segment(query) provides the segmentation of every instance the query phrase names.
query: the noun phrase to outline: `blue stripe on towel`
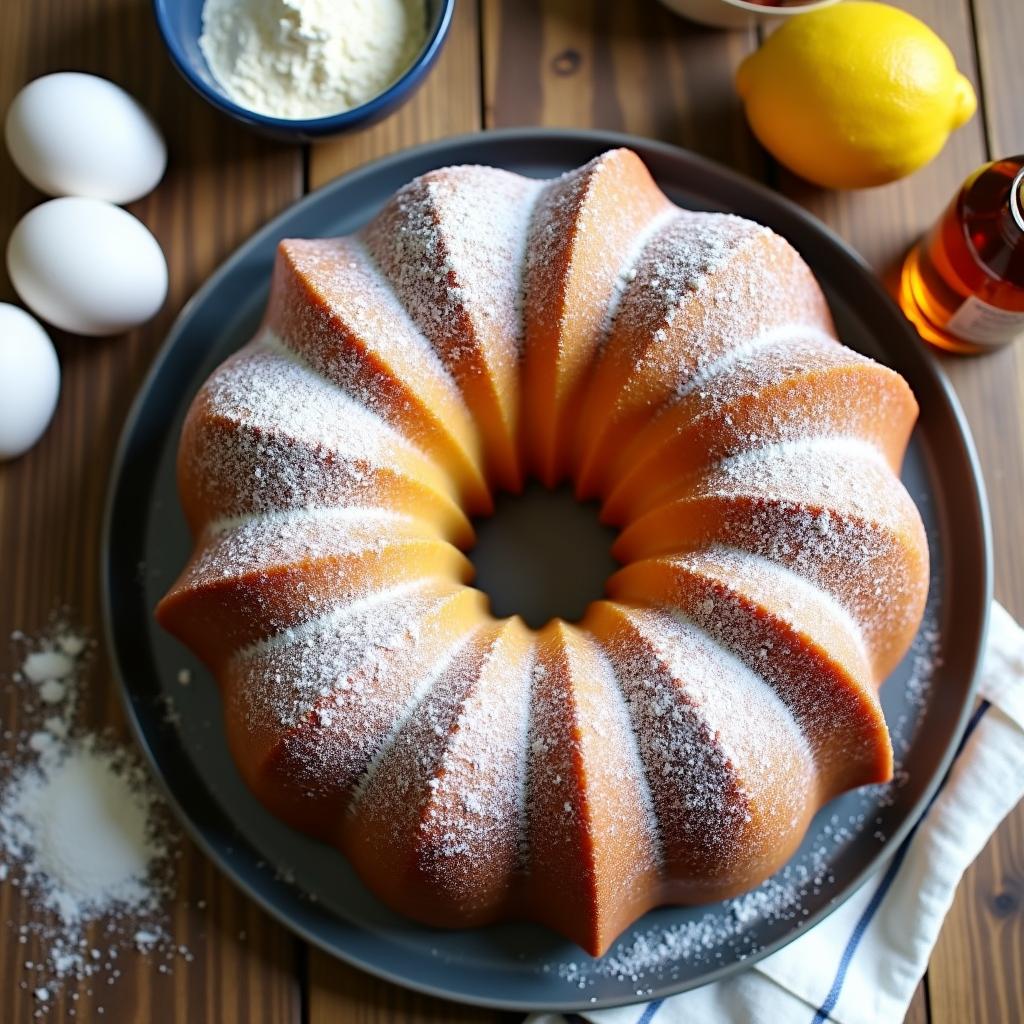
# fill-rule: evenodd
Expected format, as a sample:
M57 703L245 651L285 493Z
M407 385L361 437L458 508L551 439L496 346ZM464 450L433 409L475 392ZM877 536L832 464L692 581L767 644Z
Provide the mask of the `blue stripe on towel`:
M812 1024L824 1024L839 999L850 963L862 938L902 865L911 842L919 826L944 787L949 777L948 773L900 847L867 906L855 926L841 957L833 983L827 995L815 1014ZM961 754L969 738L991 705L987 700L982 700L969 721L954 758L954 762Z
M644 1011L637 1021L637 1024L650 1024L656 1014L665 1000L659 999L648 1004L644 1009Z

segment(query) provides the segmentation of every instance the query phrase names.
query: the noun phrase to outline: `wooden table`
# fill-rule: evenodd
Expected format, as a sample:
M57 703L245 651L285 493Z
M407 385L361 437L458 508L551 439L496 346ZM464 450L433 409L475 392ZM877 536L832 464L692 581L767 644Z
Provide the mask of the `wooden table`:
M431 138L507 125L595 126L651 136L690 148L763 180L806 206L848 239L890 282L909 242L931 221L965 175L988 157L1024 151L1019 43L1024 37L1024 5L1017 0L899 0L944 36L980 94L980 114L954 136L935 163L903 182L863 193L825 193L797 180L764 156L746 127L730 82L738 62L760 42L757 32L715 33L676 19L651 0L623 3L587 0L460 0L443 57L420 93L396 115L368 131L305 149L264 142L213 112L180 81L162 50L147 0L4 0L0 8L0 109L28 79L58 69L80 69L111 77L151 107L168 136L172 162L161 188L132 208L162 240L171 268L171 296L158 320L126 337L100 341L55 335L65 375L60 408L46 438L30 455L0 470L0 633L41 627L54 607L67 603L87 626L98 632L97 564L101 513L110 456L135 389L181 305L218 263L263 222L308 190L375 157ZM197 958L168 977L126 958L119 983L102 994L108 1021L277 1024L335 1024L393 1020L494 1022L519 1018L440 1003L371 979L309 948L251 904L191 846L183 858L174 928ZM1024 809L1021 805L997 832L963 882L909 1016L914 1022L1024 1021ZM1019 527L1024 481L1024 346L981 358L945 361L973 428L989 489L996 544L996 593L1017 618L1024 618L1024 547ZM35 951L0 939L0 1018L18 1022L31 1019L33 997L18 987L22 962ZM5 153L0 156L0 240L40 197L18 176ZM121 723L120 709L101 659L88 715L94 724ZM13 888L0 887L0 921L18 920L25 911ZM78 1019L94 1019L84 991L77 1005ZM18 722L14 702L3 711L6 724ZM0 298L14 299L4 278ZM64 1011L70 987L53 1009Z

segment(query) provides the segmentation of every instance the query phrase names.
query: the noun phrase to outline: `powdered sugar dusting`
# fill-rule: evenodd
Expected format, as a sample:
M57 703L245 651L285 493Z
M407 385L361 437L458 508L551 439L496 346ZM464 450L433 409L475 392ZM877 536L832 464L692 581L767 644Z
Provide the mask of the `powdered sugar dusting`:
M763 347L753 346L730 362L728 373L718 374L645 418L630 443L618 452L613 463L618 472L606 505L620 519L653 507L664 494L688 475L743 452L779 443L817 437L856 438L872 443L890 459L899 458L916 410L902 381L888 370L814 332L797 332L787 341Z
M384 549L390 542L428 533L429 528L411 516L380 508L341 508L287 510L263 515L220 519L209 526L211 545L204 550L202 563L193 570L196 581L250 573L289 561L314 562L328 557Z
M366 228L366 246L407 310L459 384L490 445L511 444L518 400L517 373L522 337L522 279L527 234L532 208L542 184L491 167L447 168L422 176L398 191L386 209Z
M624 410L641 399L655 406L729 352L774 329L810 327L831 334L831 319L817 283L792 248L770 230L740 217L680 211L650 240L629 274L611 331L604 368L620 377L622 388L617 404Z
M235 750L249 781L269 803L346 851L377 893L434 921L478 923L527 906L592 949L604 949L618 923L662 899L703 901L753 883L780 868L822 799L885 775L889 753L874 687L908 641L923 603L925 545L916 511L893 474L915 409L900 379L838 344L822 292L796 251L768 229L741 218L671 208L629 153L615 152L550 183L477 166L435 170L403 187L358 238L282 244L267 323L256 341L213 374L186 423L181 462L185 506L200 543L174 612L217 616L226 667L219 673ZM628 524L619 545L632 562L609 583L614 601L593 606L578 629L558 620L533 635L515 620L494 623L443 537L471 535L460 506L486 507L488 485L516 485L523 453L557 478L576 431L581 490L600 492L608 519ZM792 896L822 884L814 864L733 907L737 941L755 916L792 911ZM703 941L699 928L623 954L614 970L633 970L654 949L675 952ZM60 698L57 677L40 697Z
M427 606L429 588L417 581L382 590L354 600L339 603L327 613L283 631L236 654L236 671L241 670L252 680L244 696L245 703L270 709L281 726L293 726L305 719L318 701L365 688L365 682L354 677L362 670L372 679L385 666L390 651L416 643L417 617Z
M785 843L787 835L805 824L814 795L812 753L791 711L761 677L685 620L665 613L633 609L616 613L620 617L608 633L601 630L625 697L647 774L670 873L690 879L695 897L714 886L735 884L735 873L749 870L751 860L769 871L772 852Z
M218 518L297 507L352 504L372 507L382 502L382 474L431 485L439 497L452 489L438 469L404 437L336 386L323 379L267 333L222 366L206 383L190 413L183 437L184 469L196 503L208 517ZM422 493L421 505L429 501L429 493Z
M781 564L830 594L856 619L882 675L887 673L920 619L928 582L919 572L926 545L914 504L876 447L861 440L827 437L778 443L735 455L692 477L679 496L630 525L619 542L622 555L637 557L699 548L713 542L747 550Z
M517 636L523 628L509 622L501 632L478 634L463 644L412 710L398 725L375 772L368 772L355 809L352 844L357 847L367 830L381 830L390 837L385 856L395 857L398 872L402 863L412 863L428 883L468 915L493 913L494 906L505 901L508 876L517 869L517 835L522 811L519 800L523 767L521 736L528 705L530 656Z
M266 322L284 344L301 355L308 364L425 450L433 450L478 474L482 457L477 436L461 394L439 358L386 281L359 238L283 241L276 267Z
M448 366L457 365L462 357L465 329L485 349L484 358L506 362L516 354L521 336L520 275L532 206L542 187L540 183L488 167L451 168L424 175L397 192L390 207L367 229L366 244L376 263L382 268L408 311Z
M909 751L922 722L934 676L942 662L937 614L938 587L933 588L932 598L911 650L912 667L906 690L910 711L889 724L897 758L892 782L861 788L846 798L849 804L843 815L823 813L814 821L812 841L780 870L750 892L717 904L713 909L679 924L636 927L602 958L564 961L555 968L544 965L543 974L557 969L558 976L585 992L605 979L633 982L637 996L652 995L654 990L700 964L711 968L755 955L786 923L800 929L810 917L811 907L820 908L839 882L831 870L835 858L843 849L871 830L880 844L888 838L880 828L882 811L893 803L909 778L900 759Z
M851 786L877 780L889 756L867 656L858 627L837 602L781 566L751 554L712 546L708 550L659 561L659 582L653 586L627 568L617 576L617 595L644 604L666 604L676 607L719 644L737 656L771 685L795 717L809 742L827 791L833 794Z

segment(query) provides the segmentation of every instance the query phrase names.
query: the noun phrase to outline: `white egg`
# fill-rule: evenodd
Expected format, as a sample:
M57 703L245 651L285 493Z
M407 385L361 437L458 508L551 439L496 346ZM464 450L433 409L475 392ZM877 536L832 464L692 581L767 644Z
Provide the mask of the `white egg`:
M25 311L10 304L0 303L0 460L12 459L26 452L41 437L50 421L57 403L60 386L60 368L54 347L44 328Z
M96 336L120 333L148 320L159 310L166 296L168 279L167 265L157 240L140 221L119 207L94 199L68 197L52 200L29 211L15 227L7 247L7 266L11 282L24 303L43 320L72 333Z
M52 196L72 195L102 199L119 204L128 203L150 192L159 182L166 168L167 152L161 133L143 107L129 94L107 79L76 72L59 72L32 81L17 94L7 113L5 129L7 147L17 168L35 187Z

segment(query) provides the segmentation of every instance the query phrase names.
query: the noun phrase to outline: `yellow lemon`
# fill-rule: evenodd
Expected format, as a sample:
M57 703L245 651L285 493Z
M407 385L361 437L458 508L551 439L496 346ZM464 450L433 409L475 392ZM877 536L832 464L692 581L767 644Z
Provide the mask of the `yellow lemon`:
M969 119L976 109L976 97L970 82L957 70L951 50L929 27L905 11L880 3L854 0L792 18L738 68L737 84L752 131L768 151L787 167L812 182L832 188L856 188L880 185L904 176L931 160L941 149L950 133Z

